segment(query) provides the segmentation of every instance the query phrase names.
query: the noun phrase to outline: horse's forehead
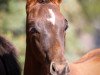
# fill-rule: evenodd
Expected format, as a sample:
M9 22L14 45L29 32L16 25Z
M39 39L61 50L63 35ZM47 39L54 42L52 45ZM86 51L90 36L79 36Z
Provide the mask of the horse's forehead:
M56 16L53 10L52 9L48 9L50 17L48 19L48 16L46 20L50 22L54 25L55 25L55 20L56 22L55 18L56 20Z
M58 22L60 23L62 21L63 17L58 7L55 6L55 5L52 6L52 5L49 4L48 5L39 5L35 7L33 10L35 9L35 11L33 11L30 13L29 18L30 18L30 22L32 20L35 21L35 23L40 23L41 25L39 25L41 27L41 25L42 25L42 27L46 25L47 26L47 25L52 25L53 26L57 25ZM48 24L48 23L51 23L51 24ZM42 25L43 24L43 25Z

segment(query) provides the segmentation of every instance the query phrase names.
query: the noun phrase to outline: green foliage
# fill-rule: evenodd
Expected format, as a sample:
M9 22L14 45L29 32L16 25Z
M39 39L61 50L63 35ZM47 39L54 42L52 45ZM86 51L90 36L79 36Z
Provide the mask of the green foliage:
M86 13L90 20L91 19L92 19L98 16L99 14L100 16L100 0L89 0L85 1L83 0L79 0L79 1L82 5L85 13Z
M10 0L0 0L0 10L3 10L8 11L9 1Z
M18 35L23 34L25 31L25 2L21 2L23 1L19 2L10 0L8 10L9 8L9 12L8 13L3 11L0 12L0 17L2 18L1 21L0 25L1 27L1 32L6 33L10 31L11 32L13 33L11 34ZM21 8L20 6L21 4Z

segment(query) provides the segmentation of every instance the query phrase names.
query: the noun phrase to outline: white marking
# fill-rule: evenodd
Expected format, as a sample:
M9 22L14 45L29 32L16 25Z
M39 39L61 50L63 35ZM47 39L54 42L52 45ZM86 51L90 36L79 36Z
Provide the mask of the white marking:
M49 9L49 12L51 16L52 17L46 19L49 21L54 25L55 25L55 15L52 9Z

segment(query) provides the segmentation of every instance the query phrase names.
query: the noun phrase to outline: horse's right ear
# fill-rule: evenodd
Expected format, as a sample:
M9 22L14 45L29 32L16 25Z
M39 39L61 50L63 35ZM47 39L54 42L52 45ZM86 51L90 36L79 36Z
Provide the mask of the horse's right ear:
M38 1L36 0L27 0L26 5L26 10L28 13L31 9L33 5L34 7L34 4Z
M26 2L27 6L29 6L35 4L37 0L27 0L27 4Z

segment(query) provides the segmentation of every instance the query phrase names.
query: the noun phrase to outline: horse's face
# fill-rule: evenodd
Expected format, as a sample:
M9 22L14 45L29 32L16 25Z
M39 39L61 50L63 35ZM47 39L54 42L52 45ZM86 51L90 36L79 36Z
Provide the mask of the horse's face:
M31 44L31 47L34 49L33 52L36 57L37 60L41 63L43 63L49 65L50 69L50 73L54 75L65 75L67 71L68 66L66 60L64 56L64 42L65 30L67 29L68 25L67 26L67 21L62 15L60 12L59 7L54 4L50 3L46 4L39 4L37 3L30 11L28 15L28 19L27 23L29 35L30 40Z

